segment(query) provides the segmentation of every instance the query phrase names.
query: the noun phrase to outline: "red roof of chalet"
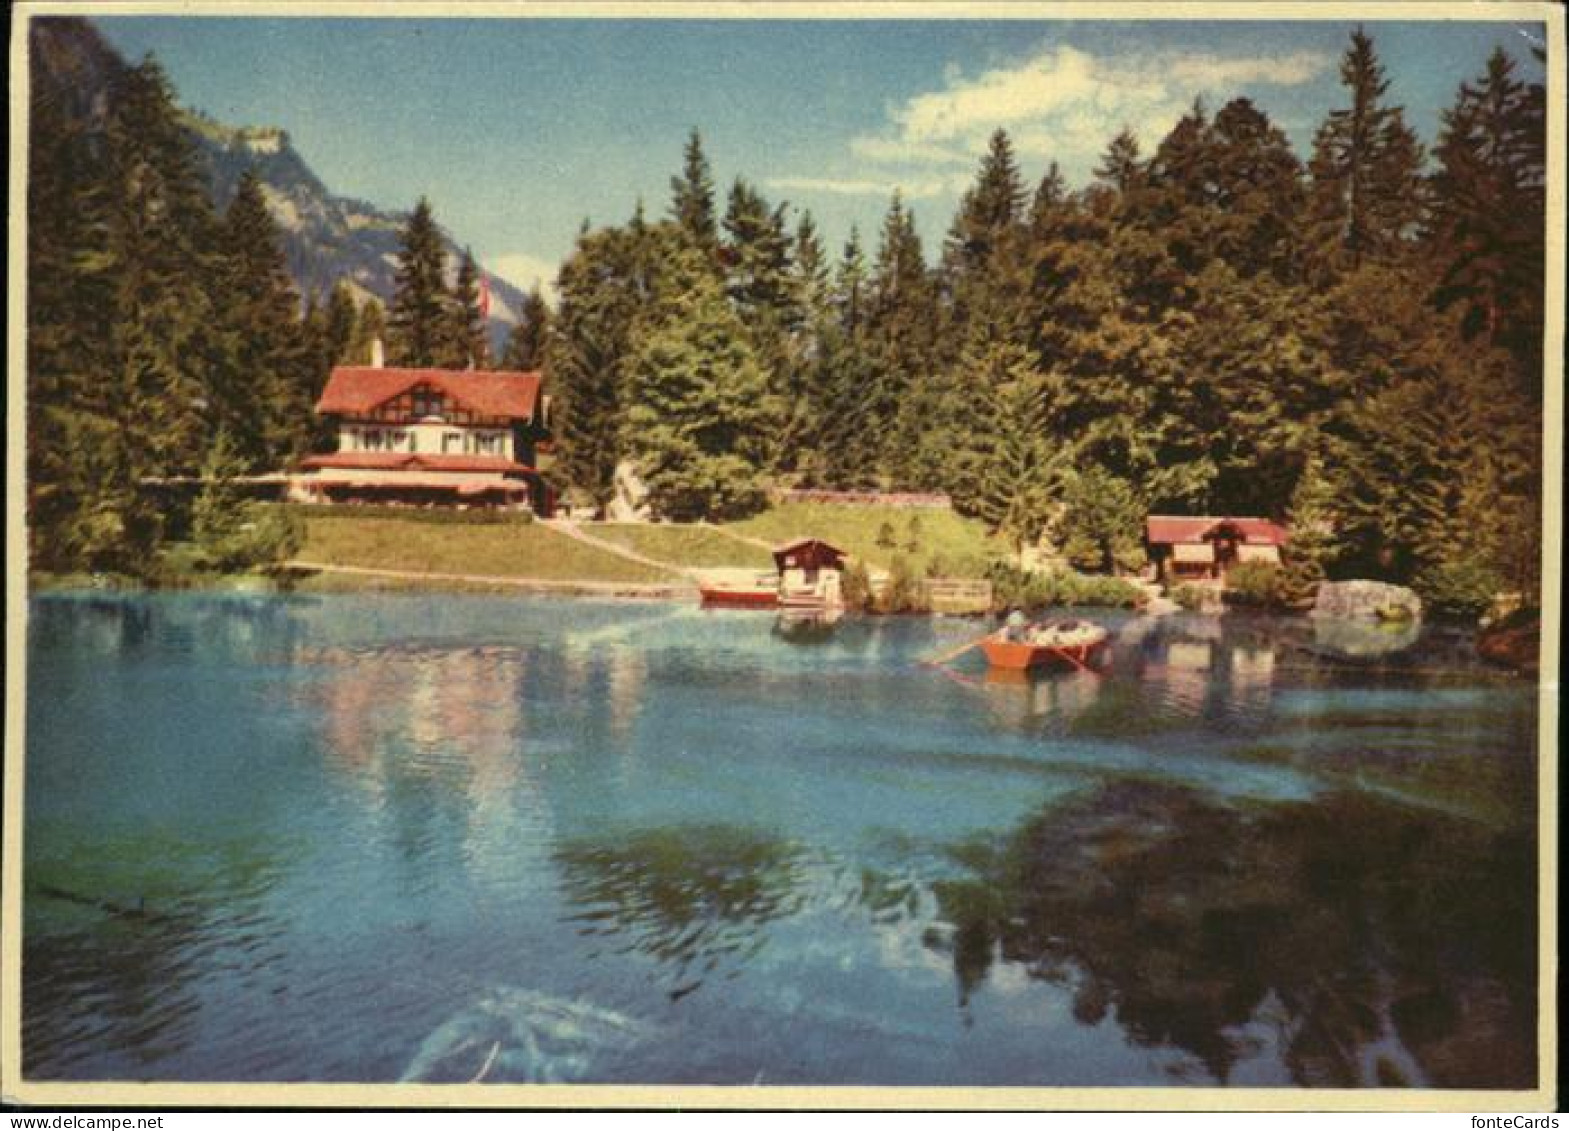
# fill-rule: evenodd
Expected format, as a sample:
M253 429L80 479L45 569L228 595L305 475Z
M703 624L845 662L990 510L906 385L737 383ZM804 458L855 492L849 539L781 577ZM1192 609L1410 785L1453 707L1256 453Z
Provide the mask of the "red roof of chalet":
M320 454L307 457L301 461L301 466L308 469L330 468L335 469L389 470L413 471L534 473L535 469L502 456L418 453L377 451L358 451Z
M1147 540L1152 544L1199 543L1216 533L1221 526L1230 526L1242 535L1243 540L1249 543L1282 546L1289 541L1289 532L1286 527L1267 519L1255 517L1184 516L1152 516L1147 519Z
M542 376L537 372L452 370L421 368L385 368L341 366L333 369L315 411L319 414L357 415L367 413L419 384L433 387L471 411L484 416L526 419L535 415Z
M844 551L820 539L803 537L774 546L771 553L781 571L788 556L799 556L803 568L837 568L844 558Z

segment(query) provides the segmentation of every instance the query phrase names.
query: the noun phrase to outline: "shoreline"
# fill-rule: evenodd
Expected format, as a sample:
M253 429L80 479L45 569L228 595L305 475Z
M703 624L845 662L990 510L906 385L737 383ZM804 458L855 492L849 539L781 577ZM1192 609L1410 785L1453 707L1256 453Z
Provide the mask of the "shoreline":
M452 587L483 587L562 596L583 596L649 600L673 600L695 597L698 591L695 585L679 583L645 583L520 577L501 575L467 574L432 571L412 571L341 565L297 560L285 563L284 568L292 574L335 575L416 583L412 587L445 591Z

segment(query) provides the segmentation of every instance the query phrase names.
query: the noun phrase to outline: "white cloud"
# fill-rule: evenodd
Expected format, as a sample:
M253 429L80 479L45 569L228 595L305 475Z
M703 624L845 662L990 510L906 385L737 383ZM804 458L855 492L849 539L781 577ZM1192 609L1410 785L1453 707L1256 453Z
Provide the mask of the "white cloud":
M1330 55L1317 52L1301 51L1286 56L1226 58L1207 55L1177 56L1171 60L1170 75L1178 82L1210 90L1253 84L1293 86L1312 81L1329 68L1333 61Z
M522 252L517 252L489 258L483 265L484 270L508 282L526 292L538 282L546 299L554 299L556 280L560 265L558 261L546 259Z
M1071 177L1085 177L1111 138L1125 125L1133 129L1148 152L1200 95L1213 110L1248 86L1297 86L1320 77L1334 65L1330 54L1303 51L1274 55L1225 56L1204 52L1165 51L1102 57L1066 45L1044 49L1015 65L995 68L971 77L950 69L941 88L915 95L889 111L888 130L852 139L851 150L859 158L881 164L926 168L956 162L973 163L996 128L1007 128L1020 155L1058 160Z
M931 165L950 164L970 164L973 156L967 149L955 149L933 144L913 141L903 137L859 136L851 140L851 150L855 156L878 163Z
M891 197L896 190L906 199L926 199L943 194L946 186L939 180L909 181L842 179L807 177L774 177L765 181L769 187L786 192L813 192L837 195Z

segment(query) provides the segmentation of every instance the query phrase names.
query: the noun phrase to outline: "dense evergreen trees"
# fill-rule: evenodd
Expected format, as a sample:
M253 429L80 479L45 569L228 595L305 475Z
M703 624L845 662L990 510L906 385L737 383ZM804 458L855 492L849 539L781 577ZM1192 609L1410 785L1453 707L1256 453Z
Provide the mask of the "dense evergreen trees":
M1053 163L1029 183L1004 130L994 133L931 265L909 206L894 195L875 239L826 251L815 223L738 178L719 207L701 135L689 135L665 215L582 232L559 276L554 310L532 293L502 361L511 368L546 368L553 398L558 486L603 504L618 462L634 460L667 517L725 517L760 505L770 484L942 490L1021 546L1043 535L1085 567L1131 565L1145 512L1256 513L1292 520L1297 534L1285 586L1299 596L1326 571L1413 581L1456 608L1484 589L1533 589L1539 579L1546 94L1499 51L1458 92L1429 159L1392 95L1371 37L1356 31L1341 62L1342 100L1320 126L1305 164L1265 112L1245 98L1193 108L1162 138L1114 135L1088 186L1073 190ZM473 259L447 264L430 202L421 200L407 222L391 311L340 288L303 306L288 283L260 184L247 178L221 218L206 201L163 74L152 61L125 70L96 118L35 87L29 202L29 503L37 562L103 568L145 560L160 523L136 488L143 476L196 473L221 430L226 467L271 468L314 443L309 408L331 364L369 361L370 339L386 335L393 364L486 365Z
M193 475L201 468L217 431L232 432L234 465L246 471L275 466L304 446L313 392L299 301L289 284L259 184L247 178L224 217L214 214L167 80L152 58L115 73L101 113L67 114L70 100L37 75L31 92L41 139L29 167L29 526L31 561L41 568L143 571L152 565L165 518L142 487L149 477Z
M1544 91L1520 82L1502 52L1458 96L1435 150L1435 169L1395 103L1371 37L1357 29L1341 63L1344 102L1326 117L1305 165L1270 118L1247 98L1193 108L1149 153L1130 129L1113 136L1089 186L1072 192L1053 163L1031 191L1004 131L994 133L934 267L928 265L908 207L893 197L870 261L856 235L831 267L808 216L792 241L785 210L737 180L721 224L700 135L692 133L672 189L671 224L586 231L563 273L562 317L552 333L551 374L562 405L562 477L602 501L614 462L670 443L651 399L670 377L748 388L770 447L709 421L720 441L681 456L692 481L655 499L670 514L731 512L761 479L849 488L938 489L1021 544L1044 534L1087 567L1125 566L1136 560L1140 520L1147 511L1258 513L1293 520L1301 531L1286 583L1298 596L1328 570L1427 583L1462 573L1498 587L1534 587L1539 503ZM649 267L680 246L697 254L679 286ZM744 490L726 495L714 475L722 457ZM702 330L668 324L676 308L701 312ZM697 415L719 409L697 397Z
M34 568L145 572L155 568L168 513L149 491L149 480L269 472L330 438L320 435L311 410L331 366L369 349L360 332L377 333L379 309L372 304L362 318L345 286L335 289L324 306L302 302L290 279L262 184L252 175L242 177L225 214L215 212L169 83L155 59L114 70L104 99L82 99L44 71L34 71L30 94L34 140L28 174L28 465L29 553ZM210 532L236 516L225 488L205 492L204 528Z

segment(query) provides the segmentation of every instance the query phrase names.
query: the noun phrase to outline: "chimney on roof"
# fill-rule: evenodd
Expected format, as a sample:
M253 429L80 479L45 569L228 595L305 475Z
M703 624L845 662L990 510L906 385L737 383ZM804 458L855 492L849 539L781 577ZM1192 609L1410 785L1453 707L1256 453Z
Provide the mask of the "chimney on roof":
M379 369L383 368L385 363L383 342L377 337L372 339L370 350L370 364L372 368Z

